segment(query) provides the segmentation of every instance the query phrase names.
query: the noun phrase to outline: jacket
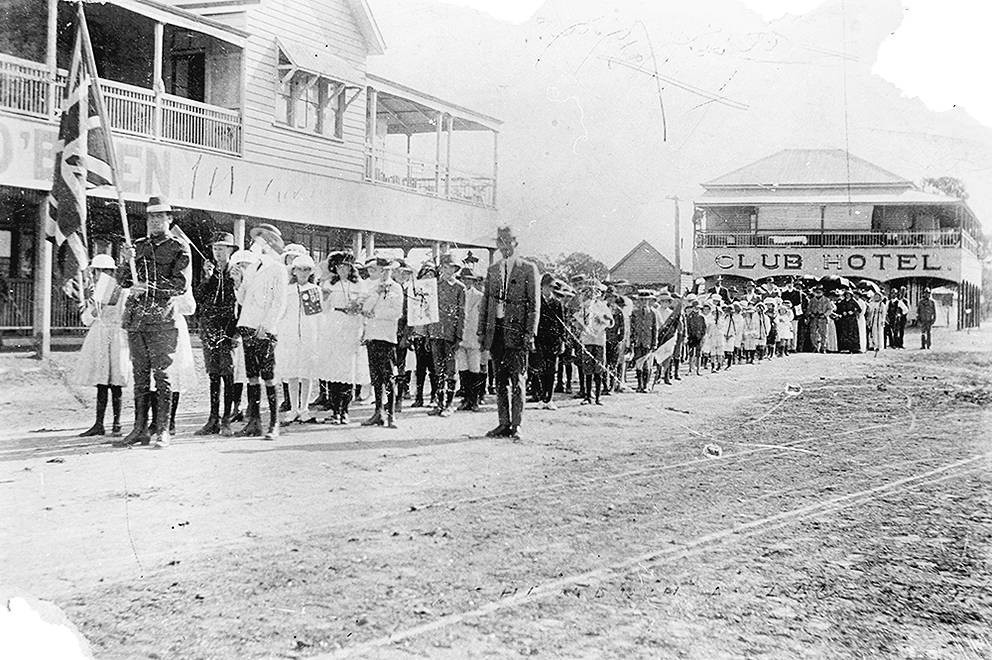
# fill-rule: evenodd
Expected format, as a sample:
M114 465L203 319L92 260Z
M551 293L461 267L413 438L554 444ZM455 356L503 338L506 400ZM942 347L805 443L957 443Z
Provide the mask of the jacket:
M529 342L535 339L539 321L541 302L538 271L536 265L526 260L518 258L511 269L504 289L503 285L502 260L489 267L484 290L484 296L480 314L478 330L482 350L490 350L497 325L502 328L504 346L509 349L526 349ZM504 318L497 319L497 306L501 301L504 306Z
M481 306L483 298L483 292L470 288L466 288L465 297L465 319L461 343L461 347L469 349L479 349L480 345L477 331Z
M565 334L563 317L564 311L561 302L553 297L547 298L542 298L542 309L538 325L536 340L536 345L545 349L558 350L564 339Z
M139 239L134 243L136 271L138 282L149 285L144 293L127 296L121 327L128 330L156 330L176 327L175 313L171 298L184 294L188 283L185 271L190 262L190 256L184 245L169 234L159 237L147 237ZM129 265L125 263L118 266L115 278L121 287L127 289L134 285Z
M934 299L921 299L917 305L917 318L919 323L928 324L933 324L936 319L936 312Z
M229 271L221 271L218 267L209 278L204 278L194 293L201 331L214 332L221 332L232 337L236 333L237 317L237 308L236 289Z
M261 261L253 272L247 273L237 293L237 298L242 307L237 326L254 329L262 327L271 335L277 335L279 322L283 317L287 303L286 296L287 274L284 265L270 255L263 255Z
M382 341L395 344L397 340L398 322L402 315L403 307L403 290L397 282L390 278L385 280L370 282L367 296L363 304L363 312L366 317L363 339L367 341Z
M466 289L464 284L456 280L449 282L439 278L437 282L438 306L439 318L438 322L429 324L426 329L426 337L434 339L442 339L449 342L460 342L463 334L465 314Z
M646 348L649 350L654 350L659 327L658 328L657 316L653 310L647 307L633 309L631 316L631 330L630 334L631 346L635 348Z

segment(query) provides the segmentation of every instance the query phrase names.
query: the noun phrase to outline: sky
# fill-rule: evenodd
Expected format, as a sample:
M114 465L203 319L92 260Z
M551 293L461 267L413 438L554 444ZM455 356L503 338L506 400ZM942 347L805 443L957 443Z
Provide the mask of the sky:
M644 238L673 258L676 196L681 220L684 264L691 264L691 201L703 192L699 184L785 148L841 148L918 182L924 176L954 175L965 181L972 207L992 232L992 183L985 182L992 167L992 102L985 85L975 85L974 62L989 62L989 40L977 31L992 18L992 2L955 0L696 0L692 3L648 0L370 0L389 49L385 56L370 59L369 70L504 120L499 139L499 219L518 228L524 252L552 255L583 250L611 265ZM667 80L660 86L650 74L654 66Z

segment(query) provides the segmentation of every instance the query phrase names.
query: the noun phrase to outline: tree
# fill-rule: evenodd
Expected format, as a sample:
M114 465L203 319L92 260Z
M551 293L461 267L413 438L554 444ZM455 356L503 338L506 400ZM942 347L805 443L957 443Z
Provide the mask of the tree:
M939 177L926 177L921 182L921 186L924 190L941 193L964 201L968 199L968 194L964 184L959 178L948 176L943 176Z
M561 277L568 278L578 275L582 275L600 280L605 279L609 273L607 266L598 260L583 252L574 252L568 255L562 255L548 264L551 270Z

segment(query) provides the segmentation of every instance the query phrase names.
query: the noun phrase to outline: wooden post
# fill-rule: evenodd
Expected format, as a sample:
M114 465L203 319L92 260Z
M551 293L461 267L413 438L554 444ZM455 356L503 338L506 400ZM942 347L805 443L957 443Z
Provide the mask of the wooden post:
M444 114L439 111L436 115L436 141L435 164L435 194L440 195L441 185L441 145L443 120Z
M682 283L681 250L682 252L681 237L680 218L679 199L677 195L668 197L674 202L674 245L675 243L674 263L677 273L675 293L681 295L683 290Z
M163 135L163 120L162 95L164 92L163 69L164 29L164 24L160 22L155 22L154 29L153 82L153 88L155 100L154 115L154 136L160 139Z
M497 200L497 189L498 167L498 133L493 130L493 154L492 195L491 206L496 208Z
M365 245L366 259L372 258L374 256L375 248L375 233L370 231L368 232L364 232L364 239Z
M450 197L451 168L451 158L453 127L453 116L449 115L447 117L447 135L446 154L445 177L445 197Z
M358 230L354 230L352 237L352 251L354 257L357 263L361 260L362 242L362 232Z
M48 114L53 117L59 115L61 101L57 93L57 20L58 0L48 0L46 60L49 78L48 82L47 103Z
M441 245L439 241L432 241L432 259L436 264L441 254Z
M413 178L412 165L412 133L406 133L406 179L403 185L410 188L417 188Z
M242 216L235 216L233 223L233 232L236 244L238 245L238 249L244 249L245 245L246 231L246 219Z
M369 151L369 165L368 180L376 180L376 148L377 126L377 91L372 87L367 88L368 102L367 139L367 143Z
M47 204L43 198L38 208L35 243L33 319L33 335L36 352L35 357L39 359L47 359L51 352L52 273L52 247L50 242L46 240L47 210Z

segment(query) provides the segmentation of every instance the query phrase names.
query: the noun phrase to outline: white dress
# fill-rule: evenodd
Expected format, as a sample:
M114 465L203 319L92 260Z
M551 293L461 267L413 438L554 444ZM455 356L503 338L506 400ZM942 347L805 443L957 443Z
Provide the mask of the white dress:
M789 311L784 313L779 312L776 317L776 337L777 341L789 340L793 339L792 321L794 317L793 312Z
M286 285L286 307L283 316L279 322L277 332L278 339L275 350L277 376L284 381L291 379L314 379L319 377L318 352L322 314L306 315L301 304L300 292L309 289L319 291L317 285L312 284L300 285L295 282Z
M190 289L184 294L173 298L173 302L178 333L176 351L173 357L173 361L168 370L170 385L173 392L185 392L196 386L197 378L191 341L186 316L194 314L196 309L196 304Z
M860 308L860 312L857 318L857 322L859 334L859 349L863 352L867 351L867 324L866 320L867 304L865 301L856 298L856 301Z
M129 386L131 382L132 370L126 331L121 328L122 314L128 291L118 287L107 304L98 304L94 307L88 307L82 316L83 323L89 325L71 380L74 384L84 386L106 385Z
M706 325L706 329L700 350L704 354L718 354L723 352L723 340L721 331L722 319L717 320L713 314L703 314Z
M359 304L364 300L365 290L361 283L356 283L346 280L339 280L334 283L326 282L321 286L327 296L323 301L324 309L321 318L319 349L320 378L328 381L353 384L364 384L368 378L367 356L362 344L363 316L359 313L348 313L340 310L349 309Z

